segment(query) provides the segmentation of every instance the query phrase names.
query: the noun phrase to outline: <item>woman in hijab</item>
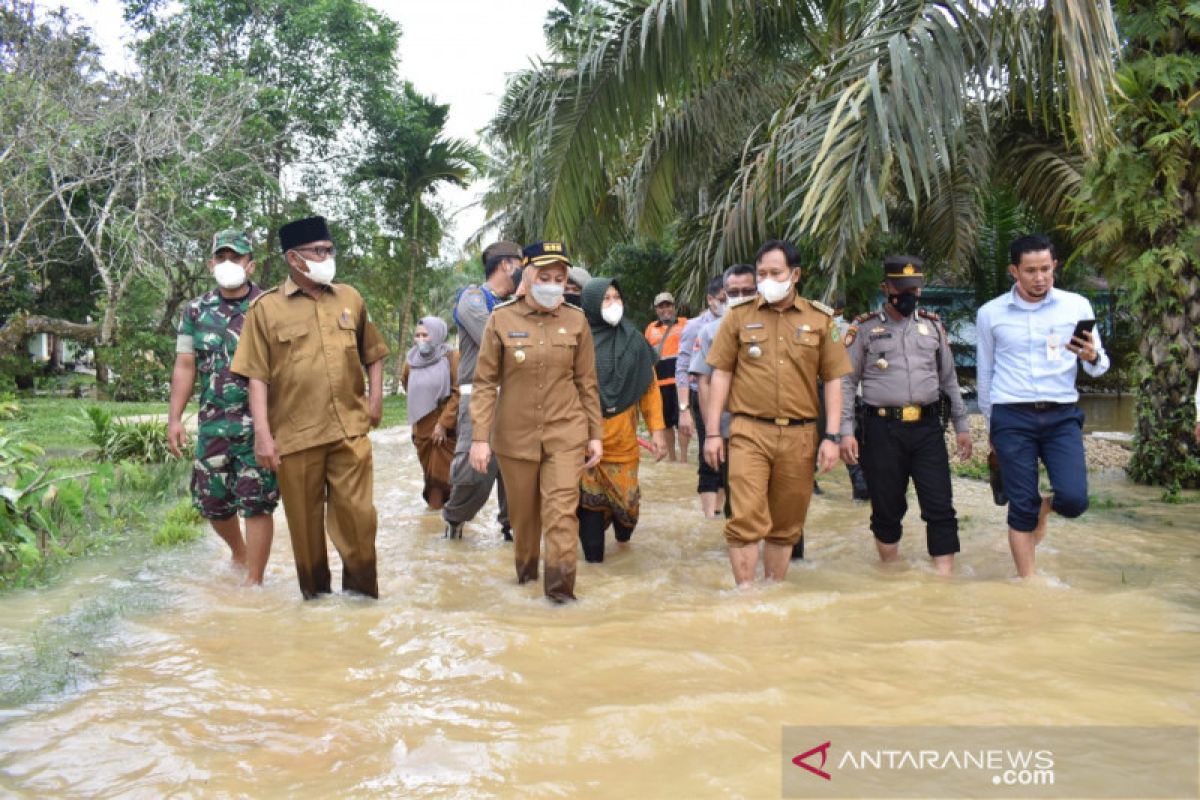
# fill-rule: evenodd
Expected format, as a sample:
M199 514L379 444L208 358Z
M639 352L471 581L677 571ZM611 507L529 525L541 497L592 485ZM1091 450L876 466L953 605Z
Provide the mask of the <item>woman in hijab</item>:
M640 501L638 478L639 447L637 429L639 409L652 438L652 449L657 461L661 461L667 453L661 394L655 379L655 354L639 330L623 316L623 302L616 282L608 278L594 278L586 283L582 295L582 307L590 326L596 354L596 367L602 414L604 418L602 462L583 472L578 513L580 538L587 562L603 562L606 530L611 522L619 548L626 546L638 521Z
M448 331L446 323L436 316L422 318L416 329L414 346L408 351L401 379L406 391L408 419L412 429L412 437L424 475L423 497L431 509L441 509L450 492L449 471L456 444L455 430L459 400L457 377L459 354L445 343Z

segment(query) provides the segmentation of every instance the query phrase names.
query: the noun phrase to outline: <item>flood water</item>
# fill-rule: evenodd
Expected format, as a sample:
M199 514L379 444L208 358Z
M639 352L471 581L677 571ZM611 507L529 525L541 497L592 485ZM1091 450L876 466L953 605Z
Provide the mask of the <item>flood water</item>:
M629 552L612 552L604 565L580 565L577 605L555 608L542 599L539 586L515 586L511 553L490 522L471 525L463 542L442 541L440 517L422 512L418 466L405 430L376 433L381 601L338 596L305 604L298 596L282 513L265 589L239 589L214 534L196 545L128 561L91 559L50 589L0 598L0 688L11 701L0 713L0 795L19 797L779 797L782 725L1012 724L1195 725L1200 718L1200 505L1164 505L1154 490L1131 487L1115 476L1093 481L1098 507L1076 522L1054 519L1038 561L1044 575L1016 583L1004 535L1004 517L983 483L955 480L964 547L956 579L938 580L926 565L923 531L911 526L901 546L909 561L884 570L875 563L866 504L852 504L844 469L822 481L827 494L812 501L806 560L781 585L734 591L718 523L698 518L693 467L643 464L643 520Z

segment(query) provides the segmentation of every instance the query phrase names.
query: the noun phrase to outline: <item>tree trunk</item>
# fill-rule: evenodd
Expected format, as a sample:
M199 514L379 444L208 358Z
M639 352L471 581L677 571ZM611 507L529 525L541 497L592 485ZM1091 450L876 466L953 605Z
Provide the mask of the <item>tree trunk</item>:
M405 344L412 322L412 303L415 290L415 280L417 272L417 266L420 255L419 238L417 232L419 220L419 196L413 205L413 215L412 226L409 233L410 249L410 258L408 280L402 310L400 327L398 333L398 350L395 371L394 395L398 395L401 391L401 378L405 361Z
M1200 327L1200 271L1192 260L1179 271L1179 285L1161 286L1159 290L1146 293L1141 307L1143 336L1139 350L1134 448L1128 471L1131 478L1140 483L1164 486L1170 491L1188 488L1200 488L1200 447L1194 437L1195 416L1194 393L1200 368L1200 348L1191 338ZM1179 299L1180 286L1188 299Z
M37 315L19 314L10 318L0 329L0 355L10 355L19 351L25 344L29 336L40 333L45 333L87 344L94 344L99 336L99 326L95 324L83 324L61 319Z

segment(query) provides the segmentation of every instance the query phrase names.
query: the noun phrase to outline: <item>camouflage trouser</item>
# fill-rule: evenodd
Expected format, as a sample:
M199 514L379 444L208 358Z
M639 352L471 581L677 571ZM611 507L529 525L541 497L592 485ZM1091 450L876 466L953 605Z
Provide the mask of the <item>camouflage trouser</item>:
M211 520L227 519L237 512L244 518L273 512L280 496L275 472L259 467L255 461L252 437L208 437L201 435L197 443L191 486L193 504L202 516Z

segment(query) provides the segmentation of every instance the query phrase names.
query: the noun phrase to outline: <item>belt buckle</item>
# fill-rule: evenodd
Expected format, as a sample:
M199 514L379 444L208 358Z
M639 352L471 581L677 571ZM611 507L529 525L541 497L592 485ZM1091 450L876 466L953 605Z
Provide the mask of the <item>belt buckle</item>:
M901 420L907 422L920 421L922 414L922 408L919 406L909 405L901 408Z
M778 417L773 420L777 426L786 427L790 425L790 419L783 417Z

